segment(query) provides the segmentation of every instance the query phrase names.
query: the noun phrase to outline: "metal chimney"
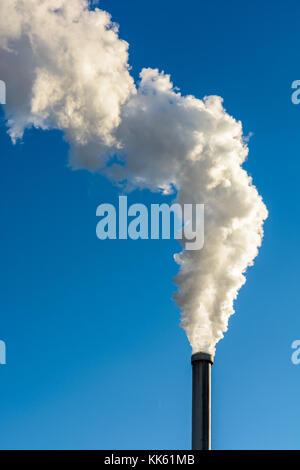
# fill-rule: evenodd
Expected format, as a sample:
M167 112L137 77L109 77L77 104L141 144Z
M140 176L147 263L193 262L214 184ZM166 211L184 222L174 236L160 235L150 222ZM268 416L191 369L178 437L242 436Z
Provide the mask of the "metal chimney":
M193 383L192 388L192 450L211 450L211 367L213 363L213 358L210 354L199 352L200 353L193 354L191 359L192 367L192 379Z

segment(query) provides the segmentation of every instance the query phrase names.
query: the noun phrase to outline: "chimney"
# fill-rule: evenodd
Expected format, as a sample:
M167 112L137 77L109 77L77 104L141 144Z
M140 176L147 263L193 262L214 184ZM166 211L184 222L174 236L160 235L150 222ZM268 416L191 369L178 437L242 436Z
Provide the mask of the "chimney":
M193 354L191 359L192 367L192 379L193 383L192 388L192 450L211 450L211 367L213 363L213 358L210 354L199 352L200 353Z

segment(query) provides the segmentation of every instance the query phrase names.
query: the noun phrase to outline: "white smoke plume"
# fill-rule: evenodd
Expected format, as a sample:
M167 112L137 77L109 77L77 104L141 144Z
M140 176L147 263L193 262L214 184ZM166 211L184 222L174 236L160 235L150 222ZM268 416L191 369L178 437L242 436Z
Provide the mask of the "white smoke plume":
M86 0L0 0L0 41L1 49L0 58L1 76L8 85L7 112L8 116L9 132L14 142L21 137L25 129L32 126L44 129L56 128L62 130L71 146L71 162L74 167L83 166L92 169L105 163L103 156L107 150L116 144L112 132L120 124L120 108L135 92L134 82L128 71L128 44L118 38L117 26L112 23L109 14L101 10L89 11ZM102 154L102 160L95 161L97 154ZM82 156L84 147L84 162Z
M178 287L175 297L182 313L182 323L194 352L200 351L214 354L216 345L227 329L229 317L234 313L233 305L239 290L245 281L245 272L256 256L263 237L263 223L267 216L267 210L251 179L241 166L249 153L242 134L242 125L225 112L220 97L213 96L199 100L192 96L183 96L173 86L168 75L152 69L142 69L140 83L136 86L129 72L127 43L119 39L117 27L106 12L98 9L90 11L87 0L0 0L0 75L9 85L7 112L9 132L14 143L21 138L26 128L61 129L70 145L70 162L72 166L102 171L116 182L127 181L127 185L169 193L176 189L178 203L205 203L205 245L201 251L183 251L174 257L181 267L175 281ZM121 165L106 165L114 153L123 161Z

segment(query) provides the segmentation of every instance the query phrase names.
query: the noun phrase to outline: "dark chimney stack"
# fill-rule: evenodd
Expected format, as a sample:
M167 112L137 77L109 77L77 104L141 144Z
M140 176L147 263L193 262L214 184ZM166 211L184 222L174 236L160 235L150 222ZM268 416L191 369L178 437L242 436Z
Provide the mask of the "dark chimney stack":
M199 352L200 353L193 354L191 359L192 365L192 374L193 378L192 393L192 450L211 450L211 367L213 363L213 358L210 354Z

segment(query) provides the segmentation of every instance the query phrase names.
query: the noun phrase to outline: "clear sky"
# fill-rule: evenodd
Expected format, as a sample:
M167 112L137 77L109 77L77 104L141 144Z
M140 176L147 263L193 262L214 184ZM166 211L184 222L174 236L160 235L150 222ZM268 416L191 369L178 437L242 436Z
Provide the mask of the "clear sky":
M175 289L173 281L177 268L172 255L180 249L176 241L100 241L95 237L96 207L103 202L117 203L118 189L101 176L68 168L68 148L59 132L28 131L20 145L12 146L3 121L0 130L0 202L1 206L0 337L7 345L7 365L0 367L0 449L189 449L191 434L191 387L190 346L179 324L179 311L171 299ZM226 111L243 122L245 135L252 132L249 157L245 167L252 176L269 209L263 245L236 303L236 314L231 318L229 331L218 345L213 372L213 449L300 449L300 367L291 363L291 343L300 337L300 314L299 279L300 269L299 236L300 107L291 103L291 82L300 78L300 4L296 1L239 1L153 0L149 2L114 0L104 0L99 3L120 25L120 36L129 42L132 73L136 78L142 67L156 67L171 74L173 82L184 93L201 97L211 94L223 96ZM161 195L135 191L129 197L130 202L152 203L166 201Z

